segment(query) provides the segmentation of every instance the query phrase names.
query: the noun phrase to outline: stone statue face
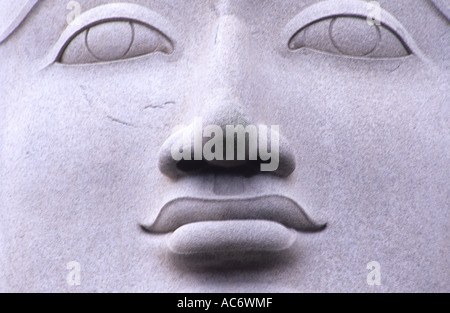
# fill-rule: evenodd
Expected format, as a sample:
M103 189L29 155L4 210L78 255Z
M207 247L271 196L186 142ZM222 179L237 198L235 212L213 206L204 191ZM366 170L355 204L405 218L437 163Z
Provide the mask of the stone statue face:
M379 6L362 1L306 0L260 1L207 0L135 0L122 3L105 0L69 2L40 0L24 4L1 4L0 9L6 17L1 26L0 75L0 289L9 291L449 291L448 208L449 147L448 72L449 42L448 9L439 1L379 1ZM170 143L189 130L193 122L200 117L204 125L279 125L280 159L277 172L260 172L249 162L177 162L170 158ZM381 266L381 286L370 286L366 280L372 260ZM70 264L79 264L80 284L69 284Z

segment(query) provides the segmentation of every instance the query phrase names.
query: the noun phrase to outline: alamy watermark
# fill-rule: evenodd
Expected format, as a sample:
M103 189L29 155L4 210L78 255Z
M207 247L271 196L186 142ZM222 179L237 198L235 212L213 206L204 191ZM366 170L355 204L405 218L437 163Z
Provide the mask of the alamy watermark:
M376 1L371 1L367 3L367 9L369 12L367 16L367 23L371 26L375 26L373 25L380 26L381 24L381 17L382 11L380 3Z
M375 261L372 261L367 264L366 268L370 271L367 276L367 284L370 286L380 286L381 284L381 266L379 262Z
M77 1L69 1L67 4L66 8L70 11L66 18L66 21L68 25L75 25L80 26L77 21L77 19L81 14L82 9L81 8L81 4Z
M68 263L67 262L66 269L70 271L67 276L66 279L68 285L71 286L79 286L81 283L81 264L75 261L72 261Z
M215 160L220 161L226 160L228 161L261 160L260 171L274 171L278 169L279 163L280 137L278 125L272 125L270 128L266 125L226 125L224 128L218 125L208 125L203 128L202 118L196 118L191 127L186 127L182 129L183 134L174 143L171 148L171 153L172 157L175 161L188 160L202 160L211 161Z

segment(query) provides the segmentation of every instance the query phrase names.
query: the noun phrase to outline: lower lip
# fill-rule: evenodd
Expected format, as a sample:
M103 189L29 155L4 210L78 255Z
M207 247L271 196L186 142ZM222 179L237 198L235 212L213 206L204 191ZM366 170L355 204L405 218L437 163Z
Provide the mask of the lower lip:
M184 225L178 228L169 238L168 245L170 252L180 257L204 256L206 255L220 258L224 257L230 259L240 258L257 253L263 253L267 254L280 252L289 249L293 244L298 236L295 231L275 222L264 220L227 220L225 221L212 221L198 222Z

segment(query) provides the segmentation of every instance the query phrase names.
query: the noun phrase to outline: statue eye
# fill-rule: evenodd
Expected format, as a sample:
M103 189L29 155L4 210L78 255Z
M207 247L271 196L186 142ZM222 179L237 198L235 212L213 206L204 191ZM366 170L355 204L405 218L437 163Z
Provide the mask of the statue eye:
M69 40L62 50L57 60L61 63L68 64L81 64L105 62L127 59L144 55L158 52L166 54L171 54L174 49L173 44L170 39L158 30L144 24L132 21L124 20L114 20L90 26L79 32Z
M319 20L308 25L299 30L289 41L289 49L296 50L303 48L307 48L339 55L358 57L375 58L395 58L407 56L411 54L410 50L399 36L388 27L384 25L369 25L365 18L354 16L340 16Z

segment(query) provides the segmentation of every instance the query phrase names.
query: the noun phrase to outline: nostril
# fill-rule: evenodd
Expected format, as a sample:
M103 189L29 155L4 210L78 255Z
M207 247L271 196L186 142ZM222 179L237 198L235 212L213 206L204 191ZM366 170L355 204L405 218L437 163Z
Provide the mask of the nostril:
M186 173L219 174L226 174L230 175L247 177L251 177L261 172L260 169L261 164L271 162L269 161L263 161L259 159L258 160L236 161L217 161L195 160L182 160L177 162L176 167L181 171Z
M176 165L179 170L190 173L201 171L203 169L208 166L208 165L207 161L203 160L182 160L176 163Z
M249 162L246 160L214 160L208 161L208 163L213 166L227 168L232 168L241 166L246 164Z

